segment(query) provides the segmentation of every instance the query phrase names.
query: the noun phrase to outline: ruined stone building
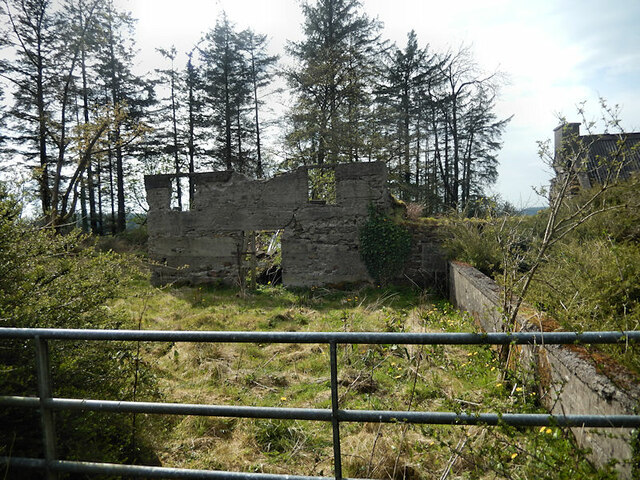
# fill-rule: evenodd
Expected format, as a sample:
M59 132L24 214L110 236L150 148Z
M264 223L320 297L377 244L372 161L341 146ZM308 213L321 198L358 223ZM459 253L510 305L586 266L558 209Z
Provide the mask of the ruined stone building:
M152 279L157 285L179 280L193 283L214 282L237 283L251 246L249 240L255 231L281 231L282 279L286 286L316 286L366 281L370 279L359 253L359 229L366 220L370 204L383 209L389 209L391 198L387 190L387 171L383 162L346 164L318 167L303 167L267 180L253 180L239 173L226 171L192 174L195 187L194 197L183 203L191 207L182 211L171 206L177 182L190 175L154 175L145 177L148 206L149 255L157 262Z
M589 188L597 184L601 184L607 179L612 180L608 176L614 172L616 179L628 179L635 172L640 172L640 133L614 134L598 134L580 135L580 123L565 123L554 129L554 169L557 177L552 180L552 196L554 188L566 174L575 174L574 189L581 188Z

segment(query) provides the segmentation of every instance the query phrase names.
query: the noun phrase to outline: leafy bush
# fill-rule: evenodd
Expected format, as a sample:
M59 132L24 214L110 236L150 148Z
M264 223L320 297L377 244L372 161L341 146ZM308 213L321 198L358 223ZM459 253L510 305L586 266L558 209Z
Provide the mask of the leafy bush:
M495 237L497 229L495 224L483 220L458 218L444 225L447 233L444 245L451 258L470 264L488 276L492 276L501 270L501 253Z
M0 189L0 327L105 328L133 327L131 320L105 307L107 301L117 296L125 282L130 278L131 264L125 258L112 253L102 253L90 246L87 238L76 232L61 236L48 229L39 229L20 220L20 206ZM141 366L136 360L135 344L120 342L49 342L53 396L131 400L136 365ZM103 461L119 461L138 457L131 447L132 431L129 417L121 415L83 414L59 412L57 426L59 440L58 451L61 458L76 458ZM0 391L4 395L18 395L33 396L37 394L34 361L34 347L31 341L2 341L0 345ZM41 456L40 427L36 410L18 411L4 409L0 414L0 455L26 456ZM151 381L144 370L139 372L139 389L151 390Z
M386 283L401 272L403 267L407 260L411 251L411 236L408 230L403 226L398 224L372 206L370 206L368 219L360 231L360 250L362 258L371 276L379 283Z

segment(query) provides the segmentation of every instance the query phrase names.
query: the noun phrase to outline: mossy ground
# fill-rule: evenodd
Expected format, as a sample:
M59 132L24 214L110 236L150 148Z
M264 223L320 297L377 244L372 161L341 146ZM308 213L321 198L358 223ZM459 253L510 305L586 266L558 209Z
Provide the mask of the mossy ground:
M318 288L292 291L279 287L264 286L243 295L234 289L208 287L152 288L142 281L133 290L132 295L112 305L139 320L143 329L190 330L332 331L474 331L473 321L436 297L408 289L363 289L345 292ZM502 427L343 423L341 427L343 472L348 477L432 479L438 478L608 478L608 472L594 470L571 440L570 434L558 428L512 428ZM535 391L515 380L508 385L501 381L495 349L482 346L447 346L357 345L338 347L340 408L363 409L488 412L540 412ZM150 343L143 348L148 373L155 376L164 401L205 404L330 408L328 345ZM320 422L287 421L168 416L159 418L141 418L138 423L148 423L153 433L151 441L163 466L257 472L331 476L333 472L331 425Z

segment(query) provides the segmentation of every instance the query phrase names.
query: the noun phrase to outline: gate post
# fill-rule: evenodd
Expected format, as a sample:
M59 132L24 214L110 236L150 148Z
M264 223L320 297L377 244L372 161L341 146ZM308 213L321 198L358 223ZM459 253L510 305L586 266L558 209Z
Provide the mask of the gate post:
M54 413L46 404L47 400L51 399L51 384L49 358L48 342L37 335L34 338L36 350L36 359L38 386L38 394L40 401L41 420L43 432L43 441L44 453L46 464L46 476L47 480L56 480L58 476L56 472L51 469L51 463L56 460L56 443Z
M336 480L342 480L341 452L340 443L340 435L338 413L338 389L337 366L337 343L334 341L330 341L330 358L331 380L332 415L333 437L334 463L334 471Z

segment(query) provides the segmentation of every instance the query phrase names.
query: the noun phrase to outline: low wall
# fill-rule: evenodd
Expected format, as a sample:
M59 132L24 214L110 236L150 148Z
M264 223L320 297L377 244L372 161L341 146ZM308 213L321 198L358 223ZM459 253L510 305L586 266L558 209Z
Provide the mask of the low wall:
M573 345L559 346L531 347L525 346L520 349L522 362L533 365L538 380L540 397L548 410L554 414L637 415L640 397L640 388L636 376L603 354L591 353L584 347ZM457 262L449 262L449 294L451 300L457 308L468 311L484 331L503 331L500 310L500 290L495 282L471 266ZM593 429L571 428L580 447L591 450L587 458L600 467L612 460L618 461L617 468L621 478L632 478L633 463L632 429ZM557 323L533 311L523 311L518 320L518 329L525 331L551 331L559 328Z

